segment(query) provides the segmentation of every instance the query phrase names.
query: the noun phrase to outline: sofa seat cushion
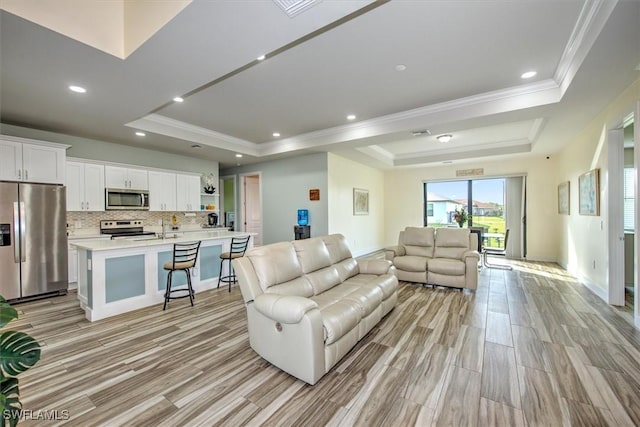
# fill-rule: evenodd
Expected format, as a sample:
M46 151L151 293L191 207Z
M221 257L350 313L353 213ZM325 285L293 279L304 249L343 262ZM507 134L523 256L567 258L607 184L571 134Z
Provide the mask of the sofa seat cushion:
M429 272L446 275L458 276L465 275L465 269L466 267L464 262L460 260L451 259L443 258L436 258L429 260Z
M404 256L398 256L393 259L393 263L396 268L404 271L417 272L423 272L427 270L427 266L428 258L424 256L408 255Z
M318 303L322 319L325 345L334 343L358 325L362 317L361 315L362 309L358 302L354 300L344 299L329 304L323 307ZM312 297L314 300L319 297Z
M361 310L361 316L366 317L382 302L383 298L382 290L376 286L359 286L355 285L341 284L321 294L311 297L312 300L317 303L319 308L321 309L342 300L347 300L356 302L359 306Z
M383 300L385 300L395 293L397 289L397 278L392 274L387 274L379 276L367 274L360 274L351 278L344 282L344 285L354 285L362 287L363 286L367 287L374 286L381 289L383 296Z

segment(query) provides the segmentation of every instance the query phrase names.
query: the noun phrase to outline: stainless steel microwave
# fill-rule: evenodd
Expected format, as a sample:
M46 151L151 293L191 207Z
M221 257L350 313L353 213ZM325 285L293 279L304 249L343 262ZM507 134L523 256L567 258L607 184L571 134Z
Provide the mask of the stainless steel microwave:
M106 210L149 210L149 192L145 190L121 189L107 188L105 191L105 206Z

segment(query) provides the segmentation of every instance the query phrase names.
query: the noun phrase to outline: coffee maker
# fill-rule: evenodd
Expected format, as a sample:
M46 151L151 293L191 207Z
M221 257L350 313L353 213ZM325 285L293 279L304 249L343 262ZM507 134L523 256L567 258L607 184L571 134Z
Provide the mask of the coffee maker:
M208 226L211 227L216 227L218 224L218 214L214 212L208 214Z

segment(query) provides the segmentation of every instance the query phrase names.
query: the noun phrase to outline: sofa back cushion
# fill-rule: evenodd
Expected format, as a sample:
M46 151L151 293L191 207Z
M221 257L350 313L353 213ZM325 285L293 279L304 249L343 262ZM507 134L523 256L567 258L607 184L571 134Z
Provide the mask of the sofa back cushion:
M251 261L260 285L263 291L267 293L274 293L299 296L309 296L313 295L313 291L309 282L303 275L302 268L299 262L293 245L289 242L283 242L252 248L244 255Z
M402 236L402 244L405 249L406 255L430 257L433 257L434 245L435 245L434 228L428 227L406 227Z
M342 282L358 274L359 272L358 264L352 255L346 239L342 234L334 234L322 237L330 256L331 263L338 273L341 282Z
M440 258L461 259L464 253L470 250L470 233L468 229L452 228L438 228L435 238L435 243L434 258Z
M331 265L331 261L329 252L324 242L321 238L310 238L312 239L297 240L292 242L294 248L303 273L309 273Z

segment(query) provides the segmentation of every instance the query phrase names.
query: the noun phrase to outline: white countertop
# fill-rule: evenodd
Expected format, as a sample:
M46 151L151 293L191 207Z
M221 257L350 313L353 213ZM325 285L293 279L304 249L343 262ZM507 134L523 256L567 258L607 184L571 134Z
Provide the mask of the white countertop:
M110 240L97 240L85 239L68 241L70 245L76 246L79 249L84 249L94 251L103 251L144 247L167 245L171 245L175 243L191 242L197 240L203 241L221 239L228 239L238 236L245 236L253 233L227 231L226 229L211 231L189 232L187 236L181 236L170 238L160 239L147 236L141 236L137 238Z

